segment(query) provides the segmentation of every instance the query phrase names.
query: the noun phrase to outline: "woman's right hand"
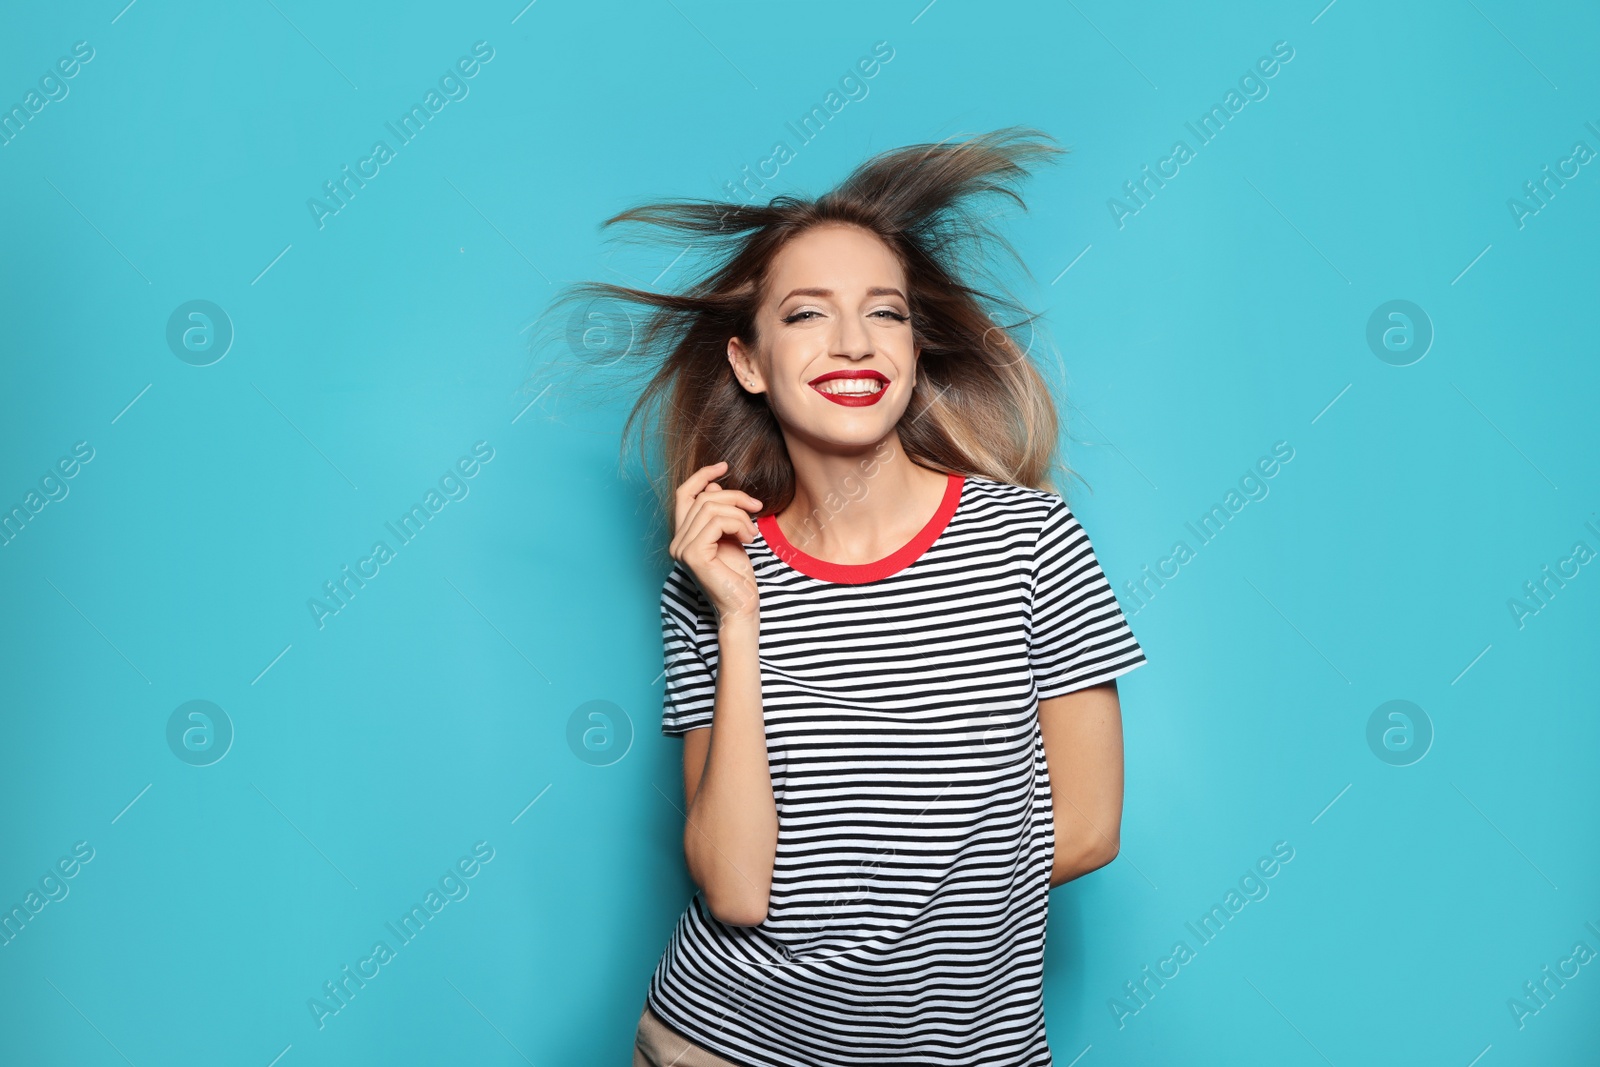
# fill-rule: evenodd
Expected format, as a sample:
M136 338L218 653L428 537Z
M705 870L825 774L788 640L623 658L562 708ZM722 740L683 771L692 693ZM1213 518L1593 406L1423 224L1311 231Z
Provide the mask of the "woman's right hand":
M728 619L758 618L759 600L753 568L742 545L754 539L758 531L754 520L744 511L759 512L762 502L739 490L724 489L712 479L726 471L726 460L696 470L675 492L676 531L668 553L692 572L711 604L719 626Z

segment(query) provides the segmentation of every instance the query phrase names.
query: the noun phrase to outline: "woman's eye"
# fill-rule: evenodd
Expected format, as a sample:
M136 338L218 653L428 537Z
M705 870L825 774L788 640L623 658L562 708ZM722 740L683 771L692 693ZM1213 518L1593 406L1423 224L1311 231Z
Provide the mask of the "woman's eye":
M812 317L821 317L817 311L807 309L796 312L781 319L785 323L791 323L805 321ZM894 310L885 308L872 312L870 316L887 316L894 321L901 322L909 321L909 316L901 314Z

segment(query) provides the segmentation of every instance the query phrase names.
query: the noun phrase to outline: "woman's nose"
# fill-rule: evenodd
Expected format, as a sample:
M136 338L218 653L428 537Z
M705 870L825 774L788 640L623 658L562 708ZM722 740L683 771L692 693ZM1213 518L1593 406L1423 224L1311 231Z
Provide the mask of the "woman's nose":
M846 317L842 323L836 342L836 353L856 357L871 355L873 351L872 338L864 323Z

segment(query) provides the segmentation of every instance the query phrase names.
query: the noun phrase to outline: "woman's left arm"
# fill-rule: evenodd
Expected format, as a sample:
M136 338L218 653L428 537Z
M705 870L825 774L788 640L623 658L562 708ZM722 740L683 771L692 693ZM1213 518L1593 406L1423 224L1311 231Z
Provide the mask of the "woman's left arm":
M1123 748L1120 705L1114 680L1039 702L1039 717L1052 789L1055 853L1050 884L1053 888L1108 864L1118 855L1123 794Z

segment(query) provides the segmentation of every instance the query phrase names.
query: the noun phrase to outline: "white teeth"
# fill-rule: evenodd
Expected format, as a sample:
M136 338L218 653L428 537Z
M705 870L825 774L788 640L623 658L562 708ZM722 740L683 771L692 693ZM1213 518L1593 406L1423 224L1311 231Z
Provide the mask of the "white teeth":
M885 383L878 380L869 378L859 379L839 378L822 382L815 387L826 393L856 395L869 395L881 391Z

